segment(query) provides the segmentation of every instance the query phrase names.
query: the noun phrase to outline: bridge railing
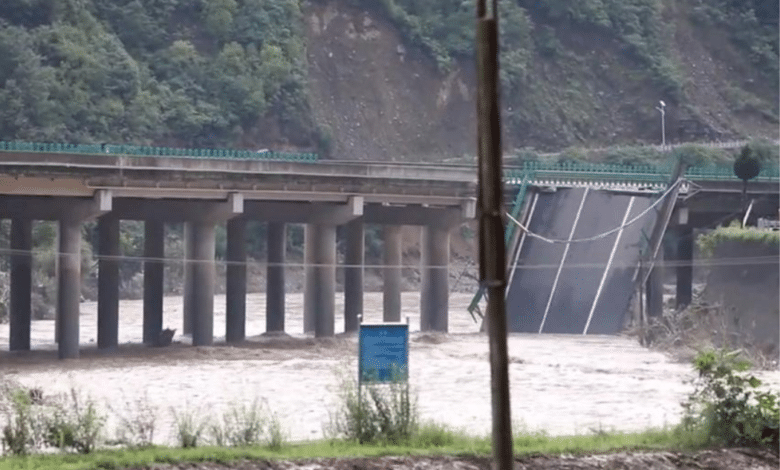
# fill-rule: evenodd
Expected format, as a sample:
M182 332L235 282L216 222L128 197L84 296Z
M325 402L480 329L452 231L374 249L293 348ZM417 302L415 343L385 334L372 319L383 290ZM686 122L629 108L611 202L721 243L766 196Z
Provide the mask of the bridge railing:
M98 155L98 154L111 155L145 156L217 159L252 160L271 160L295 162L318 162L318 155L314 153L304 153L265 151L258 151L226 149L182 148L127 145L107 144L79 144L24 142L12 142L0 141L0 152L64 153Z
M522 184L523 178L527 175L532 175L532 179L553 179L600 182L664 183L668 181L672 171L671 165L627 165L581 162L555 162L527 161L520 167L508 168L504 170L504 180L506 184L518 186ZM734 181L738 180L730 166L706 165L689 167L685 175L689 179L700 180L721 180ZM776 166L764 167L754 181L780 181L780 168Z

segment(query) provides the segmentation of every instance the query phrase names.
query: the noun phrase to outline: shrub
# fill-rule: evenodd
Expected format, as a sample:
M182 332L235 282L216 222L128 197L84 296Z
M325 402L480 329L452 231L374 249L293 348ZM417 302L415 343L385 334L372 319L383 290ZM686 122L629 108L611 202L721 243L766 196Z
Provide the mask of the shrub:
M210 429L212 440L217 446L249 446L259 444L262 440L264 429L265 414L261 404L256 398L250 405L240 404L233 404L226 412L222 414L221 419L211 424Z
M70 393L61 398L53 407L53 412L45 417L45 434L44 439L46 444L62 449L71 449L84 454L92 452L100 442L102 430L105 424L105 416L99 412L93 400L89 399L84 400L74 388Z
M175 435L179 445L184 448L192 448L197 447L203 431L206 425L206 421L198 417L197 413L189 409L179 413L173 408L171 410L173 415Z
M762 382L754 376L745 374L750 364L741 358L738 351L729 351L723 349L705 351L698 354L694 361L694 367L699 373L699 380L695 390L684 404L685 412L682 425L685 430L703 432L710 444L741 446L766 446L776 450L780 442L779 424L780 420L780 394L758 390Z
M117 413L120 421L117 436L119 441L131 447L145 447L153 445L155 427L158 410L150 404L147 395L135 399L135 401L125 403L124 411Z
M335 437L341 437L361 443L400 444L408 443L418 430L418 417L416 401L412 396L409 383L400 379L400 374L394 374L394 380L388 383L367 383L359 387L355 380L342 375L339 394L340 403L335 413L331 413L328 431Z
M277 415L275 413L271 415L268 424L268 437L267 444L270 449L275 450L281 450L287 442L287 435Z
M3 451L16 455L24 455L28 454L33 446L33 434L31 416L31 408L32 404L30 395L21 389L16 389L10 392L9 405L10 410L6 410L7 422L2 430L2 443Z

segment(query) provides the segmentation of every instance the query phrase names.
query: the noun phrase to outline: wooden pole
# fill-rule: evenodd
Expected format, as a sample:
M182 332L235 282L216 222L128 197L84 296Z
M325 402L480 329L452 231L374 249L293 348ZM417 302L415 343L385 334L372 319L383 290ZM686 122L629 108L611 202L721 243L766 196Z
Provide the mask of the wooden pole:
M492 15L487 12L485 0L477 0L477 78L478 94L477 98L478 142L478 182L480 279L482 286L487 289L488 301L486 316L489 339L491 374L492 426L493 456L496 470L509 470L513 468L513 458L507 348L507 327L505 307L506 267L503 216L503 201L501 171L502 160L500 132L500 115L498 85L499 69L498 52L498 21L496 0L492 1Z

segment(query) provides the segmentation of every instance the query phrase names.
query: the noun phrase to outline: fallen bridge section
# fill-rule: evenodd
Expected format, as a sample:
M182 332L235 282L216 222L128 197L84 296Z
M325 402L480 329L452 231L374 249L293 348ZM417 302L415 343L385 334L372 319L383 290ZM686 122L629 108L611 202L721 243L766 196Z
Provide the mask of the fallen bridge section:
M581 188L569 188L536 193L530 205L526 225L531 232L552 240L576 240L570 243L562 242L553 243L526 235L522 237L511 273L507 296L508 327L511 332L582 334L615 334L621 330L634 290L636 272L645 242L643 233L648 234L656 220L655 208L648 210L656 200L652 195ZM610 235L598 236L616 227L623 227ZM643 212L647 213L633 224L625 225ZM592 237L598 237L590 241L575 241Z

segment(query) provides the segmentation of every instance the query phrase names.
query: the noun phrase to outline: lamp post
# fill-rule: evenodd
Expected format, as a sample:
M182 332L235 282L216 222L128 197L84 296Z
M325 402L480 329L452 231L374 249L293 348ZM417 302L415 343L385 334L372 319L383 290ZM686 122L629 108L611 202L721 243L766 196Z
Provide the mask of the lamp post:
M660 106L656 106L656 109L660 112L661 116L662 143L662 147L665 148L666 144L665 139L665 106L666 106L664 101L660 100L659 102Z

